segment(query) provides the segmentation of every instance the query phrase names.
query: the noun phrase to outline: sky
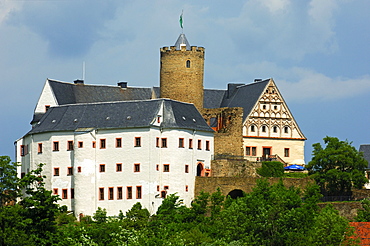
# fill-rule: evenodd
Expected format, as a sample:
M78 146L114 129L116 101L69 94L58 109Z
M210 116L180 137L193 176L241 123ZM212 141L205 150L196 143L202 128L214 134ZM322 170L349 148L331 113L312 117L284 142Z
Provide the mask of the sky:
M212 0L147 0L0 0L0 155L8 155L14 160L14 141L26 134L31 129L30 122L38 99L47 78L68 82L84 78L86 84L116 85L120 81L128 81L128 86L150 87L159 85L159 51L161 47L174 45L180 33L179 16L183 10L183 31L191 45L205 47L206 53L204 83L205 88L226 89L227 83L234 82L252 83L256 78L273 78L306 138L305 157L306 163L311 160L312 144L319 142L326 136L337 137L341 140L348 140L357 150L361 144L370 144L370 27L370 0L234 0L230 1Z

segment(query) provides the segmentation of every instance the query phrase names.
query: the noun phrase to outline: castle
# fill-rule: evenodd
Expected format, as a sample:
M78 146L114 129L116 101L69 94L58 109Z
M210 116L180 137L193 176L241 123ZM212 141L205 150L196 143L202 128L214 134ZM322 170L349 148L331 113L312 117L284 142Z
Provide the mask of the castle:
M61 205L65 205L77 215L92 215L98 207L106 208L109 215L117 215L119 210L126 211L138 201L152 213L156 211L165 196L170 193L177 193L183 200L185 205L189 205L194 198L195 182L196 176L232 176L243 170L236 170L231 161L223 160L242 160L246 163L259 163L264 160L276 160L286 164L304 164L304 147L305 137L299 128L275 83L272 79L257 80L249 84L228 84L227 90L204 89L203 84L205 48L190 45L184 34L180 34L174 46L160 48L160 87L146 88L129 87L126 82L119 82L117 86L86 85L82 79L70 83L47 79L34 111L31 130L16 142L16 159L21 165L18 169L19 178L41 163L45 163L43 172L47 178L45 183L46 187L62 198Z

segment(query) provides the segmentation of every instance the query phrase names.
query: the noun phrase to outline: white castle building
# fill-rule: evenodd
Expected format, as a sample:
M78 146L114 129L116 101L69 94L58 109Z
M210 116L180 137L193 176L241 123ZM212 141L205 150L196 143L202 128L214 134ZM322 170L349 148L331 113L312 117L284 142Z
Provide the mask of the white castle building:
M16 142L16 161L22 164L17 171L20 177L34 168L40 163L45 163L43 174L47 176L45 186L63 199L59 203L66 206L77 215L92 215L98 207L106 208L109 215L117 215L119 210L126 211L138 201L152 213L156 212L166 194L176 193L183 199L185 205L189 205L194 198L195 176L212 176L211 160L216 152L214 142L218 133L224 131L225 122L232 120L231 116L223 116L222 113L207 124L201 113L203 109L242 108L242 122L240 126L240 144L236 144L237 153L252 161L257 161L273 155L286 164L304 164L304 146L305 138L293 117L275 83L272 79L260 80L250 84L229 84L227 90L203 89L204 48L191 46L182 33L174 46L161 49L161 87L145 88L128 87L126 82L120 82L117 86L87 85L81 79L70 83L47 79L34 111L31 130Z

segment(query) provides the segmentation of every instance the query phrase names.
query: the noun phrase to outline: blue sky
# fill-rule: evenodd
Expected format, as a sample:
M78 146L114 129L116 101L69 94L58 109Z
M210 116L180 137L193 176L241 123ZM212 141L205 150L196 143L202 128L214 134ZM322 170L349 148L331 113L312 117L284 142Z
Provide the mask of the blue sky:
M119 81L128 81L130 86L159 86L159 47L173 45L181 31L178 20L183 9L184 31L191 45L206 47L205 76L205 88L225 89L228 82L252 82L256 78L273 78L306 137L306 163L311 159L312 143L321 142L326 135L350 141L357 148L362 144L370 144L370 44L370 1L366 0L248 0L244 1L196 0L153 0L149 1L119 0L0 0L0 83L1 87L0 108L1 116L0 155L14 156L14 141L24 135L30 128L33 111L46 79L50 78L69 82L82 77L82 63L86 63L85 83L115 85Z

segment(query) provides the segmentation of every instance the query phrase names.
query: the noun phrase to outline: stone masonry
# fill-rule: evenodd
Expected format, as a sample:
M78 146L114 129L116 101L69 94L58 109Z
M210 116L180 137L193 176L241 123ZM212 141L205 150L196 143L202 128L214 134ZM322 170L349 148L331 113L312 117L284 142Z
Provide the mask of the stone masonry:
M204 90L203 86L204 62L205 49L202 47L191 46L191 50L186 50L186 46L182 46L180 50L176 50L176 46L171 46L170 48L164 47L160 49L161 58L160 77L160 94L161 98L168 98L184 102L193 103L200 111L203 107Z

